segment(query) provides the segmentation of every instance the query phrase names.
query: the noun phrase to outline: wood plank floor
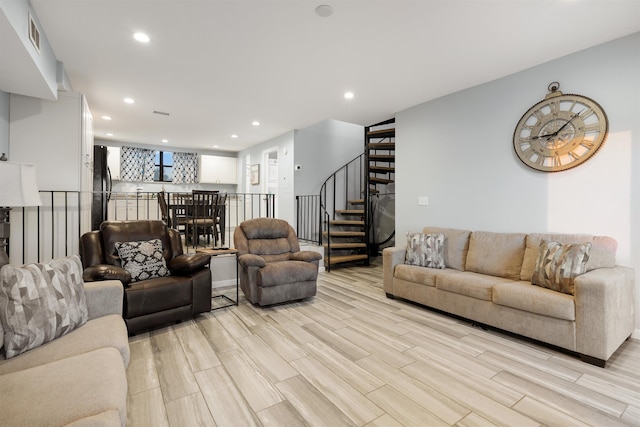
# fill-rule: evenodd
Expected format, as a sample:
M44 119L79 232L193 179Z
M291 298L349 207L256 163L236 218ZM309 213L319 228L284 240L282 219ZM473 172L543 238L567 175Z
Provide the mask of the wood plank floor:
M128 371L128 426L141 426L372 426L611 426L640 425L640 341L629 339L603 369L586 364L575 357L519 338L474 327L467 322L400 301L387 299L382 289L382 267L378 264L368 267L351 267L320 273L317 297L306 301L265 308L255 307L241 298L240 305L208 313L187 322L131 337L131 361Z

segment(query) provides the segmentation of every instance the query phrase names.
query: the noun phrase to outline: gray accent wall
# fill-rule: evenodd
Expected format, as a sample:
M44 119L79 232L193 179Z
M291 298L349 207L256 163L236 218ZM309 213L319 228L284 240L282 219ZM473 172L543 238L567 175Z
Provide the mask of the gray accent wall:
M328 119L303 129L296 131L295 140L295 165L299 165L300 169L294 172L296 195L306 195L319 194L320 188L326 178L353 159L364 152L364 127L360 125Z
M8 157L9 149L9 109L10 105L9 103L10 97L8 93L0 91L0 153L6 153Z
M634 267L636 274L636 333L640 327L640 32L632 35L567 56L503 78L406 109L396 114L396 242L404 246L406 231L419 231L426 225L504 232L541 232L582 233L613 236L618 242L617 260L619 264ZM532 170L521 163L514 152L512 138L515 127L522 114L546 95L548 83L559 80L563 92L588 96L601 104L607 113L610 127L608 138L601 150L584 164L564 172L544 173ZM418 196L428 196L428 206L418 206Z

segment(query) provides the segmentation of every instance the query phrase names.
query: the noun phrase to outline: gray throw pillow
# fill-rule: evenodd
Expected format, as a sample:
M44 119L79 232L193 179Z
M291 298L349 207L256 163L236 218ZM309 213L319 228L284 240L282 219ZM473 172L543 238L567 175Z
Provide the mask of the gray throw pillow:
M444 257L445 252L444 243L445 238L443 233L432 234L418 233L407 232L407 246L405 258L405 264L442 269L446 268Z
M575 293L575 287L574 282L576 277L586 272L586 266L589 259L589 253L592 245L590 242L577 244L563 244L553 241L544 240L540 243L538 256L532 277L532 284L564 293L574 295Z
M118 252L121 262L123 268L130 273L133 282L145 280L157 277L162 277L169 276L170 273L163 255L162 243L160 239L154 239L149 241L123 242L116 242L115 247Z
M6 265L0 271L0 318L4 331L4 345L6 358L8 359L53 340L83 325L88 320L88 312L82 276L83 268L79 257L76 255L39 264L31 264L21 267Z

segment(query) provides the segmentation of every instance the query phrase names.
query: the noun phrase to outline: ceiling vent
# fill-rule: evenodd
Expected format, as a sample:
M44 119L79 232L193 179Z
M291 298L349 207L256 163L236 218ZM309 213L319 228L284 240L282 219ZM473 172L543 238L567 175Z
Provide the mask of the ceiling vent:
M33 18L29 12L28 18L29 22L28 21L29 38L36 50L40 53L40 32Z
M154 110L153 113L154 114L162 115L167 116L171 115L169 114L171 113L165 112Z

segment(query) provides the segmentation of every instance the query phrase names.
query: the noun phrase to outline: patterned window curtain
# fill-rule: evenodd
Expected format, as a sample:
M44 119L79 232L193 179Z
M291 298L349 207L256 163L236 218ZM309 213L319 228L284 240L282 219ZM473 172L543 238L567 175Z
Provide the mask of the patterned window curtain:
M122 167L121 176L123 181L144 182L154 182L155 155L155 151L151 149L128 147L123 146L121 153L121 163Z
M173 157L173 174L172 183L177 184L182 184L197 183L198 165L198 157L197 153L184 153L174 152Z

